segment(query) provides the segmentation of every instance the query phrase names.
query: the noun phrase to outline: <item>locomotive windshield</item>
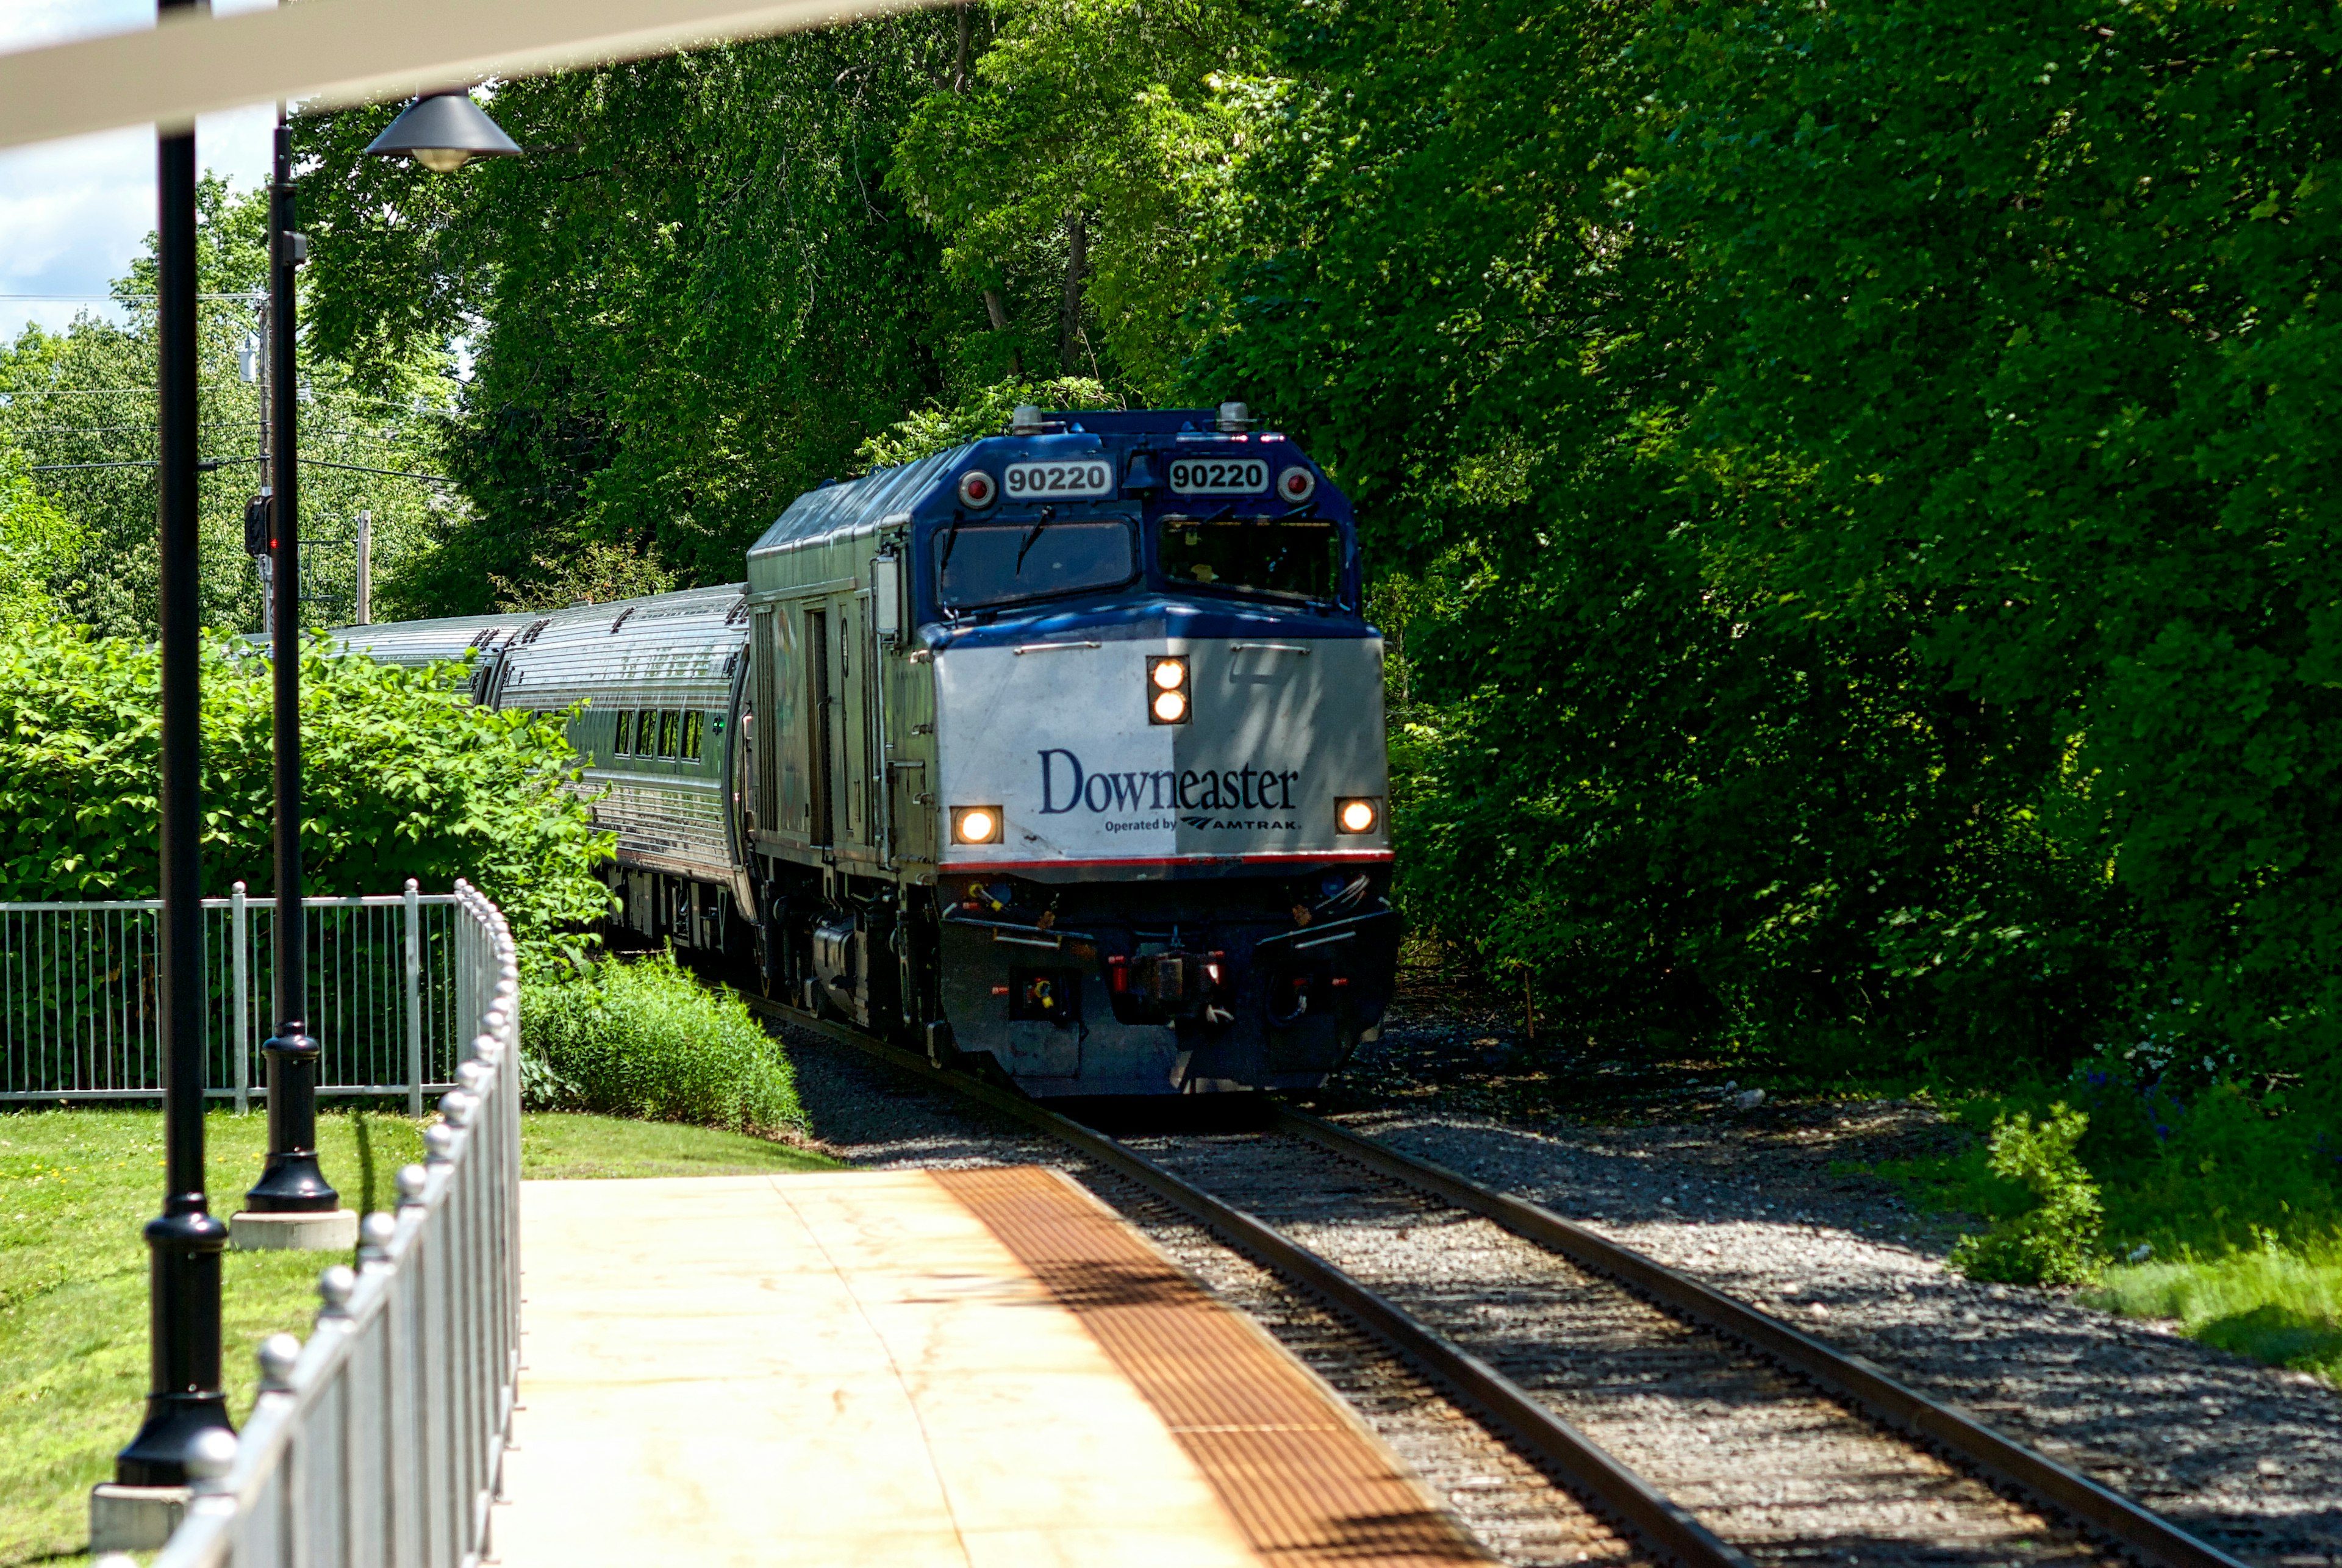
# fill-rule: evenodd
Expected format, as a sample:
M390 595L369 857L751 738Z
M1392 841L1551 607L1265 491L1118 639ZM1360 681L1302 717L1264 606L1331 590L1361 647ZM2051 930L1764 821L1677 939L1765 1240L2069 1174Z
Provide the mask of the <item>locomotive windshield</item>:
M1339 597L1343 563L1340 534L1329 521L1319 519L1222 518L1201 519L1172 516L1162 519L1159 548L1163 570L1173 583L1315 600L1330 600Z
M960 524L937 535L939 598L947 608L966 610L1014 601L1120 585L1131 580L1136 571L1133 529L1126 521L1111 518L1052 518Z

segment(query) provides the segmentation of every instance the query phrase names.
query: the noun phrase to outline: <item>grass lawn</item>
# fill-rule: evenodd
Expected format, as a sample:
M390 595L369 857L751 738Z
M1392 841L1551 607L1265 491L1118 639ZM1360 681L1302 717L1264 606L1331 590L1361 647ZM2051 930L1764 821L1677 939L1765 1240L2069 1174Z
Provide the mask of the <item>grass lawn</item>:
M836 1160L796 1146L743 1134L676 1124L655 1123L590 1114L537 1113L524 1117L523 1176L526 1180L709 1176L839 1168Z
M2180 1186L2192 1203L2160 1208L2171 1188L2138 1189L2109 1184L2099 1188L2106 1204L2107 1229L2098 1244L2107 1258L2078 1299L2117 1314L2175 1320L2189 1337L2243 1356L2313 1373L2342 1386L2342 1237L2330 1223L2298 1223L2286 1238L2257 1231L2258 1245L2244 1246L2201 1220L2214 1201ZM1923 1211L1967 1215L1979 1233L1995 1216L2024 1213L2034 1203L2024 1187L1990 1171L1983 1134L1989 1124L1975 1109L1996 1103L1979 1096L1958 1107L1959 1118L1980 1134L1974 1144L1952 1153L1868 1167L1846 1167L1886 1177L1901 1184ZM2207 1190L2217 1162L2206 1157L2199 1167ZM2247 1158L2229 1162L2249 1169Z
M2177 1319L2188 1336L2242 1355L2319 1374L2331 1383L2342 1385L2342 1248L2305 1255L2274 1247L2216 1258L2110 1268L2084 1299L2112 1311L2133 1315Z
M78 1109L0 1114L0 1568L80 1555L85 1544L88 1488L111 1475L113 1457L136 1430L147 1385L146 1255L139 1230L160 1206L162 1160L161 1119L156 1112ZM524 1169L529 1178L700 1175L827 1168L836 1163L808 1152L734 1134L595 1116L544 1114L524 1118ZM248 1413L256 1382L252 1348L267 1334L285 1329L306 1337L315 1306L314 1283L321 1268L347 1258L320 1253L228 1253L224 1262L225 1375L233 1419ZM395 1169L423 1157L420 1127L398 1114L329 1113L319 1117L322 1164L352 1208L391 1206ZM208 1184L215 1213L227 1215L262 1168L265 1116L219 1113L207 1119Z

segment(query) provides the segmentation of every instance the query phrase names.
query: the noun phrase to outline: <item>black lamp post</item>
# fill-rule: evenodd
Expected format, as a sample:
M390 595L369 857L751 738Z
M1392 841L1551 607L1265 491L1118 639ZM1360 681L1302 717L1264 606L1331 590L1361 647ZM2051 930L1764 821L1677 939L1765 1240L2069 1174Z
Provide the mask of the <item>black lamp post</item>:
M281 111L275 135L269 226L271 394L274 444L271 459L274 727L275 1031L263 1047L268 1062L268 1149L262 1175L246 1194L247 1213L258 1215L338 1213L340 1196L325 1177L317 1158L315 1096L322 1047L306 1032L306 948L300 836L301 819L299 544L295 270L305 255L305 240L295 230L289 130ZM314 1239L327 1247L343 1243L335 1226ZM238 1216L238 1242L268 1227L250 1227Z
M200 864L197 464L196 177L195 135L191 127L159 134L157 247L159 633L161 700L160 786L160 998L164 1043L165 1187L163 1213L144 1228L150 1254L150 1391L142 1428L116 1458L116 1488L176 1487L186 1483L188 1453L202 1433L230 1428L221 1385L221 1254L228 1243L228 1229L209 1213L205 1188L204 987ZM153 1509L136 1497L119 1497L111 1511L103 1487L93 1504L93 1534L144 1535L152 1530ZM161 12L193 6L195 0L158 0Z
M299 833L301 816L299 549L295 269L305 258L305 239L295 231L289 130L281 114L275 134L270 220L272 421L272 642L275 721L275 1032L264 1047L268 1059L268 1151L263 1174L246 1194L247 1213L237 1217L237 1239L261 1245L343 1245L342 1225L305 1226L285 1217L340 1213L340 1197L323 1174L317 1159L315 1098L322 1047L306 1031L306 949ZM461 89L416 98L366 151L376 155L405 155L436 172L451 172L474 157L518 155L520 150Z

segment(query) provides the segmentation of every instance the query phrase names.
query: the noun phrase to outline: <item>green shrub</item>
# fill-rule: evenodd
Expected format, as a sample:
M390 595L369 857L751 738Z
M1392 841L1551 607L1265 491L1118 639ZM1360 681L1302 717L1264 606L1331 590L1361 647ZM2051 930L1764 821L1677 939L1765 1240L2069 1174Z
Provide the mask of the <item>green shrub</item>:
M1952 1265L1977 1278L2022 1283L2072 1284L2084 1283L2096 1274L2103 1217L2097 1189L2075 1151L2089 1126L2089 1116L2059 1103L2038 1123L2027 1112L1995 1119L1989 1164L1992 1174L2026 1189L2032 1202L2024 1211L2001 1217L1984 1236L1963 1236L1951 1255Z
M734 994L706 989L679 967L668 953L626 961L606 960L575 980L531 985L523 998L524 1102L530 1109L584 1111L764 1132L803 1121L788 1064L780 1049Z
M524 942L596 920L608 905L592 868L611 853L609 835L594 833L587 807L572 790L577 768L561 728L530 714L483 710L440 674L313 654L303 660L304 808L301 833L307 891L317 894L395 894L410 876L437 893L463 876L495 899ZM0 648L0 899L151 898L157 888L158 656L153 644L34 627ZM202 652L202 862L205 892L222 895L239 878L257 898L272 892L272 683L270 664L238 644L208 642Z

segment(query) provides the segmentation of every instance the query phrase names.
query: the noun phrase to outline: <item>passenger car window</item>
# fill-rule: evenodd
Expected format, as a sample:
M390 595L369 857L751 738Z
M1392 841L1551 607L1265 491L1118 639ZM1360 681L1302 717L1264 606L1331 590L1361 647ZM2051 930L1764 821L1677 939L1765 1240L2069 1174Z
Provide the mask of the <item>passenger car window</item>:
M1132 529L1127 522L1114 518L1050 519L1036 535L1034 519L966 524L936 536L940 600L953 609L969 609L1012 601L1118 585L1130 580L1136 572Z
M688 711L683 714L682 743L682 754L686 760L698 761L702 756L702 740L703 714L697 711Z
M665 709L658 714L659 728L657 754L665 759L678 756L680 721L679 712Z
M615 736L613 750L615 755L625 755L629 754L632 748L632 731L633 711L622 710L616 713L615 722Z

